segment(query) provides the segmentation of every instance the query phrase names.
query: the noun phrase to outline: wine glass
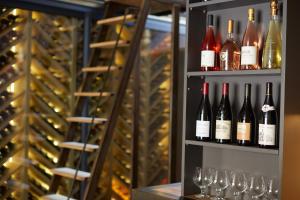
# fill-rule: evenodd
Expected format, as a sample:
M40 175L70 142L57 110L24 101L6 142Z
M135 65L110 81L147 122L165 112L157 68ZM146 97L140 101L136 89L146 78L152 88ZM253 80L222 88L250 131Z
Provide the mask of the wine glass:
M278 195L279 191L278 180L275 178L270 178L268 181L267 185L267 189L265 194L265 198L268 200L278 200Z
M249 190L249 197L252 199L261 199L264 195L266 191L266 189L265 178L262 176L252 176L250 177Z
M216 170L214 175L214 179L213 183L215 187L216 195L216 199L219 200L225 200L225 191L228 187L229 186L229 182L228 171L226 170Z
M206 168L196 167L195 170L193 177L193 182L200 188L201 192L201 194L197 195L198 198L202 198L209 197L208 194L208 187L212 184L213 180L213 179L212 175L213 177L212 170L214 170L210 168Z
M240 171L233 171L231 172L230 181L230 189L235 200L237 200L241 199L242 194L247 190L248 186L246 174Z

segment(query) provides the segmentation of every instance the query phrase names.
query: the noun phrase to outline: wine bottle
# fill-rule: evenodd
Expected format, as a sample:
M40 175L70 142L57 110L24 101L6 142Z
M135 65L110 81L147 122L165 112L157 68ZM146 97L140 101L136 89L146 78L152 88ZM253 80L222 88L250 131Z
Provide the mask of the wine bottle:
M258 38L257 30L255 25L254 16L254 10L255 9L251 8L248 11L248 22L247 27L244 34L243 39L241 50L241 64L240 69L243 70L253 70L258 69L260 68L258 60L259 55Z
M281 27L278 14L278 4L276 0L272 0L271 3L271 11L272 9L271 15L271 19L269 24L269 28L264 48L263 53L262 64L262 68L265 69L281 68L281 50L282 46L281 31Z
M222 90L222 96L220 104L217 111L216 120L216 126L215 139L217 143L229 143L231 142L232 124L232 114L231 107L229 99L229 83L223 83Z
M211 138L211 123L212 119L211 116L212 110L211 112L211 107L209 99L209 83L205 82L203 84L203 94L201 99L199 108L197 113L196 128L196 139L202 141L209 141Z
M1 55L0 58L0 68L1 68L7 65L8 63L7 58L5 56Z
M278 143L277 126L277 114L276 109L274 105L272 94L272 83L267 81L266 86L266 95L264 103L262 107L260 116L259 125L258 145L263 148L273 148L277 147Z
M248 145L252 145L254 144L255 132L255 116L252 108L251 99L251 84L246 82L245 87L245 93L244 102L242 107L239 113L237 125L237 136L236 140L237 144L246 146Z
M202 43L201 50L201 65L200 70L203 71L215 71L219 70L216 59L219 52L217 52L216 43L214 33L214 26L213 22L214 18L213 15L208 15L208 25L205 37Z
M8 20L3 18L3 19L0 20L0 31L4 31L5 29L9 27L9 21Z
M4 173L7 173L8 170L5 166L1 166L0 169L0 177L2 177L6 174Z
M3 196L5 196L7 191L7 187L3 185L1 186L0 187L0 197L1 199L5 197Z
M240 48L238 44L234 39L233 34L234 21L230 19L228 22L228 31L227 38L221 50L220 55L220 66L221 70L226 70L224 71L231 70L238 70L240 66Z

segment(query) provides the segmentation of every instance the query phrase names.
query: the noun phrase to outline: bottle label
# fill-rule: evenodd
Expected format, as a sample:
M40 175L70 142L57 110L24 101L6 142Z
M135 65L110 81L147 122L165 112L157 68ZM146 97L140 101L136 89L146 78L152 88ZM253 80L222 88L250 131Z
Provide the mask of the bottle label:
M231 121L229 120L216 120L216 139L230 139L231 131Z
M215 59L215 52L211 50L202 50L201 53L201 67L214 67Z
M228 61L228 52L226 51L224 51L220 53L220 63L222 67L223 65L223 70L229 70Z
M262 108L262 112L274 111L275 109L275 107L273 106L267 105L263 105Z
M210 121L203 121L197 120L196 123L196 136L199 137L209 137L210 129Z
M259 124L259 137L258 144L263 145L268 145L272 146L275 145L275 139L276 125L264 124Z
M257 47L255 46L242 46L241 51L241 65L256 65L257 63Z
M251 135L251 123L246 123L238 122L237 127L237 140L243 140L250 141Z

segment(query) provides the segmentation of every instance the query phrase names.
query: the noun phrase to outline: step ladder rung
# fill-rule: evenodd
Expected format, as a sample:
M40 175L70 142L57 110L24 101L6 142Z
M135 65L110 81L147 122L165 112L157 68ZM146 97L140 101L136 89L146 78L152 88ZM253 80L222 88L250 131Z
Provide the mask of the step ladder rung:
M94 72L103 73L107 72L109 67L107 66L96 66L94 67L86 67L82 68L82 72ZM114 71L120 69L120 67L115 66L111 66L110 69L110 71Z
M71 168L63 167L61 168L57 168L51 169L51 172L56 175L59 175L67 178L74 179L75 174L76 170ZM88 172L81 171L79 170L77 175L76 180L81 181L83 181L90 177L90 173Z
M75 92L74 94L75 96L88 97L100 97L100 92ZM113 93L107 92L102 92L101 97L109 97L114 95Z
M67 121L70 122L85 123L92 123L92 117L69 117L68 116ZM103 118L95 118L94 120L94 124L102 124L107 122L107 119Z
M124 16L121 16L113 17L100 20L97 21L97 25L109 24L113 24L122 23L124 19L125 16L125 20L128 21L133 21L135 19L135 15L129 14Z
M65 148L76 150L78 150L82 151L83 149L84 143L76 142L63 142L59 144L60 147ZM93 152L98 149L99 149L99 146L97 145L91 144L87 144L85 150L87 152Z
M113 48L116 44L117 41L104 41L106 42L102 42L94 43L90 44L90 48ZM129 42L124 40L119 40L117 48L118 47L125 47L129 46Z
M69 197L58 194L48 194L50 195L46 195L41 198L43 200L67 200L68 198ZM71 198L68 200L75 200L77 199Z

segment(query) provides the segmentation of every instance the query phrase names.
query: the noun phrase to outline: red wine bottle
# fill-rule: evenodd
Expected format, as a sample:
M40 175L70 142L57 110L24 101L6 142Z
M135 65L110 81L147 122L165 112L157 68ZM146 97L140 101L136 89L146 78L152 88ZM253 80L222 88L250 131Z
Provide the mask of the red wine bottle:
M255 132L255 116L252 108L251 99L251 84L246 82L245 87L245 93L244 102L239 114L238 118L237 127L237 136L236 140L237 144L247 146L252 145L254 144Z
M216 126L215 139L217 143L230 143L231 141L232 135L231 137L232 129L232 114L231 107L229 99L229 83L223 83L222 90L222 96L220 104L217 111L216 120Z
M203 84L203 94L201 99L199 108L197 113L196 128L196 139L202 141L207 141L211 140L211 123L212 119L211 116L212 110L211 112L211 107L209 99L209 83L205 82Z
M277 121L278 123L276 109L274 105L272 94L272 83L267 81L266 86L266 95L265 99L264 104L262 107L260 116L259 125L258 146L264 148L275 148L278 146L278 142Z
M203 71L216 71L220 70L220 68L217 63L217 59L218 55L216 42L215 39L214 32L213 15L208 15L208 25L205 37L202 43L201 50L201 65L200 70Z

